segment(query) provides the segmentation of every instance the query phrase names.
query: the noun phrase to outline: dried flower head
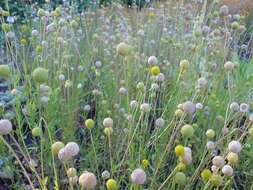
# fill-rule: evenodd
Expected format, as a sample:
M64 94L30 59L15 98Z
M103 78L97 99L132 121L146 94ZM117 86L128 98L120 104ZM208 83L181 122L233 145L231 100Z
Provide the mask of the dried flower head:
M6 135L8 134L12 131L13 127L12 129L12 124L9 120L5 119L1 119L3 120L0 120L0 135Z
M144 184L146 180L146 174L144 170L140 168L138 168L134 170L131 175L131 181L135 184Z
M79 178L79 183L82 189L91 189L95 188L96 184L97 184L97 180L95 175L93 173L89 172L84 172Z

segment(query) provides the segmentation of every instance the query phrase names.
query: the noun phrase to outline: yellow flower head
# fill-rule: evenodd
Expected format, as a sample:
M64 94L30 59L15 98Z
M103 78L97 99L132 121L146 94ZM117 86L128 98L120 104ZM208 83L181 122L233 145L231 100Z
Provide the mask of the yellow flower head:
M160 72L160 68L158 66L154 66L150 69L150 73L153 75L158 75Z
M110 190L116 190L117 188L117 182L113 179L109 179L108 181L107 179L106 185L107 189Z
M184 146L180 145L177 145L175 148L175 153L177 156L181 156L184 155L185 149L184 151Z
M149 161L145 159L141 161L143 162L142 163L143 167L147 167L149 165Z
M203 180L209 180L211 178L212 174L210 170L208 169L206 169L202 171L201 176Z

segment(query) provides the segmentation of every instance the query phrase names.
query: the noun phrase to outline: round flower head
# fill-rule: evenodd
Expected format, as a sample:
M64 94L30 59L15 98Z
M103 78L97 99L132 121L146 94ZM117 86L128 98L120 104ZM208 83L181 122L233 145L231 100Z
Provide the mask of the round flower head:
M207 149L212 150L215 148L215 143L212 141L208 141L206 145Z
M184 173L182 172L177 172L174 177L175 182L176 184L185 185L186 183L186 177Z
M184 146L180 145L177 145L175 148L175 154L178 156L183 156L185 152Z
M243 113L245 113L249 111L249 105L245 103L241 103L243 104L240 104L240 111Z
M94 189L97 183L97 181L96 177L93 173L89 172L84 172L79 178L79 183L82 189Z
M206 78L204 77L202 77L198 79L198 85L201 87L206 86L208 82Z
M5 119L1 119L3 120L0 120L0 135L5 135L9 134L12 130L12 124L9 120Z
M40 67L39 67L35 69L32 74L33 78L36 82L43 83L47 81L48 79L48 70Z
M211 30L209 26L203 26L202 31L203 34L205 35L209 34Z
M103 126L107 128L114 126L113 125L113 120L109 117L108 117L104 119L103 122Z
M162 82L163 80L164 82L165 77L163 73L159 73L157 76L157 80Z
M195 111L195 104L194 103L190 101L187 101L183 103L182 106L183 111L187 114L193 114Z
M145 171L140 168L138 168L134 170L131 175L131 181L135 184L144 184L146 180L146 175Z
M155 121L155 125L159 127L163 127L165 124L165 122L163 118L159 118Z
M14 89L11 91L11 95L15 97L18 96L20 92L18 91L20 90Z
M184 125L181 129L180 131L182 135L183 136L188 138L193 136L194 134L194 128L190 125L186 124L188 125Z
M206 132L206 134L207 138L211 139L212 138L215 136L215 131L212 129L208 129Z
M240 142L238 141L231 141L228 146L228 148L230 152L239 153L241 151L242 147Z
M130 107L133 109L137 107L138 106L138 102L134 100L133 99L130 103Z
M104 133L108 136L112 135L113 131L113 128L111 127L107 127L104 129Z
M121 87L119 90L120 95L121 94L125 94L127 90L125 88Z
M192 153L191 148L187 147L184 147L184 154L180 157L180 161L186 165L190 165L192 162Z
M107 179L106 185L107 189L110 190L116 190L117 188L117 182L113 179L109 179L108 181Z
M79 147L77 143L73 142L69 142L69 144L68 142L64 148L68 153L68 154L72 156L72 157L77 155L79 152Z
M240 107L238 103L236 102L232 102L230 105L230 110L234 112L239 111Z
M148 64L152 65L156 65L158 62L157 58L154 56L152 56L148 58Z
M220 175L216 174L213 174L211 178L210 179L211 184L215 185L216 186L221 186L223 183L223 179Z
M228 162L234 164L238 162L239 158L237 153L231 152L229 154L228 152L227 158Z
M0 77L9 77L11 74L10 67L7 65L0 65Z
M225 165L224 167L223 165L222 172L225 176L232 176L233 174L233 168L229 165Z
M110 172L106 170L102 172L102 178L105 180L110 178Z
M215 174L217 172L219 168L217 166L213 165L212 165L211 169Z
M90 111L91 110L91 106L89 105L85 105L84 107L84 111Z
M156 66L152 66L154 67L151 67L150 72L152 75L158 75L160 72L160 67Z
M203 105L201 103L197 103L195 106L196 110L199 110L203 108Z
M189 61L187 60L184 60L180 61L180 68L183 69L188 69L189 67Z
M229 10L228 6L224 5L220 7L219 12L221 16L227 16L229 12Z
M66 80L65 79L65 76L62 74L59 75L59 80L62 81Z
M77 172L75 168L69 168L67 171L67 175L69 178L74 177L77 175Z
M58 153L58 159L62 161L67 161L71 159L72 157L69 153L65 148L66 147L62 148L61 148Z
M62 142L59 141L55 142L53 145L52 143L51 149L54 155L56 156L59 152L64 146L64 144Z
M203 180L209 180L211 178L212 174L212 172L208 169L206 169L202 171L201 176Z
M233 70L235 65L234 64L233 62L229 61L227 61L224 65L224 69L228 71L232 71Z
M225 165L225 161L224 157L220 156L215 156L212 160L213 165L215 165L217 167L221 167Z
M35 137L44 135L43 134L43 132L41 127L36 127L32 129L32 135Z
M74 177L70 177L69 180L72 184L77 184L78 182L78 176L72 176Z
M90 119L87 119L85 122L85 126L89 129L90 129L94 128L95 124L94 120Z
M143 112L148 112L150 108L149 105L150 104L144 103L142 105L141 103L140 110Z
M116 50L117 48L117 54L119 55L126 56L128 54L129 50L129 48L127 44L123 42L119 44L118 43Z

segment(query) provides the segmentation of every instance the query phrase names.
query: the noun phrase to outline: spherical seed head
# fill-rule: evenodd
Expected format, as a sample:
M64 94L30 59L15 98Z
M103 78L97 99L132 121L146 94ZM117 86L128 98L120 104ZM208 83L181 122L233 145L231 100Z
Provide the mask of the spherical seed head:
M64 147L60 149L58 153L58 159L62 161L67 161L71 159L72 157L69 153L65 148L66 147Z
M158 75L160 72L160 67L156 66L152 66L154 67L151 67L150 72L152 75Z
M188 138L193 136L194 134L194 128L190 125L186 124L188 125L185 125L182 127L180 133L181 131L182 136L187 137Z
M212 172L208 169L204 169L201 174L202 179L205 180L209 180L211 178L212 174Z
M240 107L238 103L236 102L232 102L230 105L230 110L234 112L239 111Z
M126 43L122 42L119 44L118 43L116 50L117 50L117 54L119 55L126 56L129 52L129 47Z
M175 148L175 153L177 156L181 156L184 155L185 151L184 146L180 145L177 145Z
M74 177L77 175L77 172L75 168L69 168L67 171L67 175L69 178Z
M108 136L112 135L113 131L113 128L111 127L107 127L104 129L104 133Z
M215 143L212 141L208 141L206 145L207 149L212 150L215 148Z
M110 178L110 172L106 170L102 172L102 178L105 180Z
M72 156L72 157L77 155L79 152L79 147L77 143L73 142L68 142L70 143L67 143L64 149L68 152L68 154Z
M148 112L150 108L149 105L150 104L144 103L142 105L141 103L140 110L143 112Z
M243 113L245 113L249 111L249 105L245 103L241 103L240 106L240 111Z
M87 119L85 122L85 126L89 129L90 129L94 128L95 124L94 120L90 119Z
M219 175L217 174L213 174L210 179L211 184L215 185L216 186L221 186L223 183L223 178Z
M208 82L206 78L204 77L202 77L198 79L198 85L201 87L206 86Z
M140 168L138 168L134 170L131 175L131 181L135 184L144 184L146 180L146 174L144 170Z
M39 83L45 83L48 79L48 70L44 68L39 67L37 68L33 71L32 76L35 81Z
M207 138L211 139L212 138L215 136L215 131L212 129L208 129L206 132L206 134Z
M184 147L184 153L181 157L180 155L180 161L186 165L190 165L192 162L192 152L190 148L188 147Z
M211 169L215 174L217 172L219 168L217 166L213 165L212 165Z
M203 108L203 107L202 103L197 103L195 106L196 110L199 110Z
M63 145L65 144L59 141L55 142L55 143L51 145L51 149L54 155L57 155L62 148L64 148L65 145Z
M229 11L229 9L227 5L224 5L220 7L219 12L221 16L225 16L228 15Z
M237 30L239 27L240 26L238 22L236 21L235 21L231 23L231 27L233 30Z
M150 58L149 56L148 63L148 64L152 65L156 65L158 62L157 58L155 56L151 56Z
M233 168L229 165L225 165L224 167L223 165L222 172L225 176L232 176L233 174Z
M183 103L182 106L183 111L187 114L193 114L194 113L196 108L195 109L195 104L194 103L190 101L187 101Z
M183 69L188 69L189 67L189 61L187 60L184 60L180 61L180 68Z
M97 180L95 175L93 173L89 172L84 172L79 178L79 183L82 189L91 189L95 188L96 184L97 184Z
M165 122L163 118L159 118L155 121L155 125L159 127L163 127L165 124Z
M224 69L227 71L232 71L234 68L234 63L230 61L227 61L224 65Z
M8 134L12 131L13 127L12 129L12 124L9 120L5 119L1 119L3 120L0 120L0 135L6 135Z
M113 125L113 121L112 118L108 117L104 119L103 122L103 126L107 128L110 127L114 126Z
M117 182L113 179L109 179L108 181L107 179L106 185L107 189L110 190L116 190L117 188Z
M176 184L185 185L186 183L186 175L182 172L177 172L174 177L175 182Z
M215 156L212 160L213 165L215 165L217 167L221 167L225 165L225 161L224 157L220 156Z
M231 141L228 146L228 148L230 152L239 153L241 151L242 147L241 143L238 141Z
M227 158L228 162L232 164L234 164L238 162L239 158L238 154L233 152L229 152L231 153L228 153Z
M32 129L32 135L35 137L42 136L43 135L43 131L42 131L41 127L36 127Z
M0 65L0 77L9 77L11 74L10 67L7 65Z
M178 118L181 118L182 117L184 113L181 109L177 109L175 112L175 116Z
M133 99L130 103L130 107L133 109L137 107L138 106L138 102L134 100Z
M177 166L177 170L182 171L186 169L186 165L184 163L180 162Z

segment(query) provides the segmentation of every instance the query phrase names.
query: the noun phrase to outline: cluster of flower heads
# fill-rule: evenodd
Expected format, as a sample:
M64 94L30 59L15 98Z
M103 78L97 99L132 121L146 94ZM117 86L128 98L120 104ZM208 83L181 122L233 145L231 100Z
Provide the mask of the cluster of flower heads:
M57 98L66 103L65 109L69 109L68 102L72 102L71 95L77 89L82 95L88 92L90 96L79 96L85 101L85 105L81 104L85 119L83 124L91 135L103 136L103 145L106 138L108 142L127 139L123 144L123 150L119 149L121 145L109 144L109 150L118 149L123 156L123 161L136 154L133 147L139 144L156 144L158 154L142 160L142 168L135 163L131 174L126 177L135 185L142 185L146 183L148 175L154 181L158 179L158 173L165 175L165 179L173 178L175 183L180 186L187 185L187 181L190 177L187 169L199 161L195 155L199 152L194 144L196 137L204 134L204 148L209 154L196 170L196 175L204 179L206 186L210 183L215 186L219 186L230 177L234 175L235 166L239 161L242 148L243 136L236 137L226 145L226 138L231 136L236 130L229 128L229 122L233 122L233 118L245 117L249 125L253 120L253 114L250 114L250 104L241 101L236 102L236 96L230 94L231 89L236 88L236 83L232 79L240 65L239 61L229 57L229 51L234 43L238 43L238 36L246 31L242 16L230 13L229 7L225 5L219 6L218 2L214 2L214 6L218 7L217 11L210 13L210 22L205 23L201 18L192 18L194 14L189 14L199 9L192 6L201 6L203 1L197 1L181 7L172 6L172 13L182 14L182 17L164 14L157 14L150 9L147 21L138 25L137 29L130 24L131 19L117 12L107 17L103 14L88 11L78 16L69 16L67 8L58 7L54 10L39 9L36 16L45 28L43 32L35 27L29 31L25 27L21 29L30 34L17 42L15 34L11 23L2 23L2 28L9 43L18 47L25 48L32 45L32 52L30 58L36 62L30 69L24 68L24 80L30 88L36 87L32 94L39 98L39 102L49 107L55 103ZM120 189L119 176L112 175L107 169L100 174L90 169L81 173L85 168L68 167L66 173L71 184L78 184L84 189L93 189L98 186L100 177L103 179L108 190ZM65 143L58 141L51 145L52 154L64 165L72 162L78 154L82 157L77 141ZM218 101L216 96L213 92L217 88L223 88L223 84L215 86L216 78L224 76L224 85L230 98L228 102L224 101L228 110L212 111L213 107L221 108L222 100ZM170 151L172 146L177 159L175 169L168 176L159 164L164 162L166 151ZM8 64L0 65L0 77L10 79L18 70ZM0 135L8 135L12 130L12 122L3 118L0 122ZM109 82L113 90L118 96L108 98L107 86L103 84L106 77L110 78ZM169 139L165 152L159 148L164 134L168 133ZM201 121L203 116L207 120L213 113L217 118L209 123L206 130ZM32 135L40 138L43 134L42 127L32 127ZM12 88L11 95L17 99L22 93L16 88ZM83 56L83 51L78 45L86 42L88 53ZM243 129L243 133L253 136L253 127ZM88 31L97 21L100 25L93 32ZM94 104L89 102L90 97L96 104L96 112L95 116L91 114L94 108ZM158 39L153 34L158 27L161 31ZM23 112L25 116L29 115L28 110L24 107ZM162 188L169 180L165 180L158 189ZM150 159L152 172L147 169ZM7 12L1 11L4 17L9 16ZM55 51L56 45L60 53L56 56ZM219 49L219 45L224 45L224 51ZM204 44L203 53L199 42ZM213 106L211 100L217 100ZM140 158L145 156L138 152ZM155 187L151 181L151 189ZM246 43L244 49L249 48ZM123 8L118 5L119 11ZM85 22L85 28L81 27ZM225 45L221 41L225 39ZM137 116L139 121L135 123ZM220 130L220 122L223 126ZM50 102L51 97L54 101Z

